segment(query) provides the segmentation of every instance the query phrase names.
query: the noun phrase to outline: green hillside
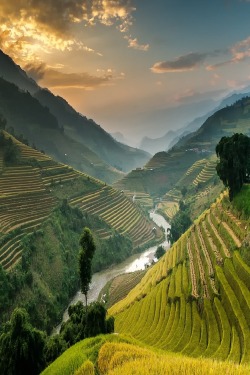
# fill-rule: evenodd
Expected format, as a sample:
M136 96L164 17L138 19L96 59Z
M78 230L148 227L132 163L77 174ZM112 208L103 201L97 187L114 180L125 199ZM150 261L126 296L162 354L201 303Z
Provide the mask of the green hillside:
M160 229L125 195L101 181L77 171L65 164L55 162L52 158L20 142L6 132L1 132L0 137L0 264L0 281L2 297L0 303L2 313L1 320L5 320L16 305L21 305L27 309L34 323L40 327L49 330L58 319L63 310L67 306L70 296L78 289L78 265L79 237L83 227L88 226L93 232L97 247L93 263L94 272L120 261L147 245L160 241L163 235Z
M202 375L227 373L231 375L240 374L245 375L250 373L250 278L249 235L250 230L249 207L250 185L245 185L232 203L229 202L227 191L221 194L217 201L196 220L193 225L155 265L147 271L137 286L122 300L118 302L109 309L109 314L115 316L115 334L84 340L71 347L46 369L42 374L49 375L93 374L98 373L108 375L125 374L157 375L174 374L198 374ZM133 280L127 275L128 284ZM118 295L114 285L114 297ZM124 286L126 290L127 281ZM118 285L122 284L117 280Z
M239 202L230 204L225 193L206 211L195 221L193 225L173 246L159 262L151 269L147 273L140 283L131 291L125 299L110 308L109 313L115 315L115 326L116 332L129 334L148 345L161 349L183 354L192 357L203 357L249 364L250 358L250 296L249 292L250 284L249 234L250 226L249 215L247 216L237 209ZM247 184L238 201L242 202L249 193L250 188Z
M152 159L142 168L134 170L119 181L115 182L114 186L120 189L133 191L144 192L156 197L163 195L171 189L194 164L197 172L206 158L209 159L215 154L215 146L223 136L229 136L235 133L243 133L250 136L250 98L245 97L234 104L226 107L218 111L206 120L202 126L197 131L182 138L172 149L167 152L160 152L154 155ZM202 184L208 177L212 179L213 175L213 163L212 161L197 179L194 183L195 185Z

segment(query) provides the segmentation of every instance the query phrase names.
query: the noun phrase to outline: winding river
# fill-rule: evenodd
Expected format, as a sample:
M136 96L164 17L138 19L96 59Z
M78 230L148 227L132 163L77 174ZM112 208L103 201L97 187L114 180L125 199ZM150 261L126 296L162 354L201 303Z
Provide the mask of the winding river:
M154 258L154 254L158 246L161 245L166 249L170 248L169 247L169 243L166 238L167 230L170 226L165 219L154 211L153 210L150 214L151 219L159 226L164 228L165 232L165 240L160 244L153 246L146 250L142 253L136 254L128 258L124 261L107 269L93 274L89 292L88 293L88 304L96 300L97 300L99 294L102 289L108 281L121 274L126 273L134 272L138 270L143 270L147 264L151 263ZM85 302L85 296L79 290L72 299L69 305L75 304L79 301ZM68 318L68 313L66 308L63 317L63 321L66 321ZM61 324L55 328L54 333L58 333L60 329Z

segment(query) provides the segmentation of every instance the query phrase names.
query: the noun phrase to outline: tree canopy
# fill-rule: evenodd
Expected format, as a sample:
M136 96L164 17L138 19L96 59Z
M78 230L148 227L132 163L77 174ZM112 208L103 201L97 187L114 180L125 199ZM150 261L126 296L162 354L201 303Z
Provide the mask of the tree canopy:
M154 254L157 259L160 259L165 253L166 252L164 248L162 247L164 246L158 246L156 251L155 254Z
M81 290L84 295L85 295L86 305L87 307L87 294L89 290L89 285L91 281L92 275L92 261L96 247L94 241L92 234L89 228L85 227L79 241L81 248L80 252L79 253L79 266L80 280Z
M39 374L43 368L45 363L44 358L42 354L45 346L45 334L31 326L28 315L25 309L20 308L16 308L12 314L10 322L7 323L4 331L0 337L0 374L12 374L21 375L28 374L32 375Z
M220 141L216 147L216 153L219 158L219 161L216 167L217 173L220 178L225 186L229 188L229 199L232 200L235 195L239 192L244 182L246 182L249 177L250 171L250 138L242 133L237 133L230 137L222 137Z

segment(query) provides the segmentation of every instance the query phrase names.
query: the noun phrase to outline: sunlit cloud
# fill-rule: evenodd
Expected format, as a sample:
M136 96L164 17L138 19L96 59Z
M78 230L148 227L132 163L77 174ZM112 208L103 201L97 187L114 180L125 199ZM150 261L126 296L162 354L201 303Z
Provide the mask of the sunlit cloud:
M111 75L98 76L94 76L87 73L66 73L58 71L52 69L48 69L44 71L44 75L40 78L40 82L47 87L52 88L75 88L88 90L91 89L108 84L112 77Z
M39 52L50 54L55 50L64 51L80 50L95 54L102 56L101 51L96 51L82 41L78 40L74 33L74 25L80 23L84 26L91 25L98 23L108 26L114 25L121 33L126 33L133 22L132 14L135 10L130 0L70 0L66 1L62 0L10 0L0 2L0 47L7 53L17 61L22 61L29 62L39 60Z
M126 37L124 38L128 40L128 47L131 48L143 51L148 51L149 47L149 44L139 44L137 38L133 38L128 36L124 36Z
M217 69L228 65L233 64L239 63L244 61L250 57L250 37L236 43L227 51L231 53L231 58L227 60L211 65L208 65L206 69L210 71L216 70Z
M162 73L183 72L190 71L199 66L203 63L205 59L208 55L207 53L191 53L184 55L177 58L173 60L164 61L155 63L151 69L154 73Z
M124 79L125 77L124 73L117 73L110 68L105 70L106 69L97 69L97 75L91 75L86 72L80 73L68 73L60 70L64 67L57 64L54 68L43 63L39 63L35 64L30 63L25 65L25 70L29 76L43 86L50 88L50 89L57 88L69 89L74 88L87 90L94 89L98 87L113 84L117 80Z

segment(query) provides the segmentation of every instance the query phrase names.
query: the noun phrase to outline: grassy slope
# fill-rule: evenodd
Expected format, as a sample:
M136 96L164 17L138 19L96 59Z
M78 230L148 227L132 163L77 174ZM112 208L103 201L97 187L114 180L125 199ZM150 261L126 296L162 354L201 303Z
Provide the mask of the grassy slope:
M169 375L176 374L181 375L184 373L188 375L194 374L205 375L209 374L214 375L225 373L229 375L247 375L249 372L249 366L240 365L207 359L192 359L184 356L171 353L157 351L153 348L149 348L129 337L122 335L106 335L82 341L71 347L47 368L42 373L42 375L78 375L82 374L91 375L98 373L102 375L129 375L133 374L144 375Z
M138 286L130 292L126 298L112 307L109 312L116 315L116 331L129 333L134 337L148 344L159 348L182 353L193 357L202 356L220 359L228 359L238 362L248 363L250 359L250 339L249 332L250 318L249 301L250 273L249 260L246 256L246 247L250 245L244 242L249 232L250 219L237 218L225 196L222 201L218 201L196 221L192 228L188 230L157 264L149 271Z
M108 312L116 316L116 330L119 334L99 337L83 341L70 348L44 371L42 375L73 374L82 366L89 369L89 374L94 374L94 367L101 374L115 375L120 374L158 374L215 374L226 373L232 375L249 373L250 347L249 325L250 297L249 293L250 281L250 263L244 252L250 246L245 240L249 232L250 223L249 215L243 215L238 209L250 192L250 186L244 186L243 190L231 205L225 195L220 197L210 210L207 210L154 267L149 270L138 285L130 292L126 298L115 305Z

